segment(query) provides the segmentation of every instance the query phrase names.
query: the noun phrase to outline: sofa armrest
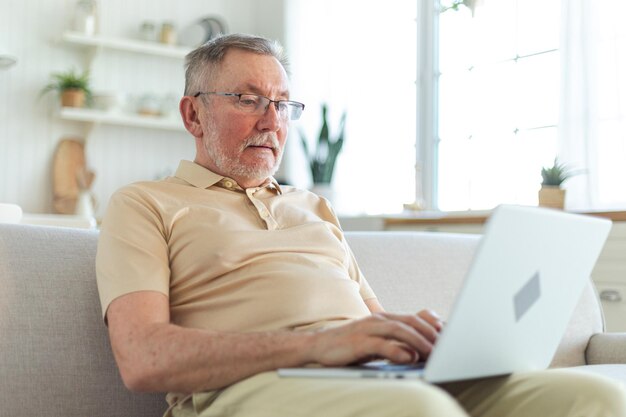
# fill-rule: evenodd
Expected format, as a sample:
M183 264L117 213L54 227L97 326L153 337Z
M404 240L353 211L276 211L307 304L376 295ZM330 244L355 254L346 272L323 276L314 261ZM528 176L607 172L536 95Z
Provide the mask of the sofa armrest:
M626 332L619 333L615 332L611 332L607 333L595 333L590 339L586 351L586 358L587 364L602 364L619 363L626 364Z

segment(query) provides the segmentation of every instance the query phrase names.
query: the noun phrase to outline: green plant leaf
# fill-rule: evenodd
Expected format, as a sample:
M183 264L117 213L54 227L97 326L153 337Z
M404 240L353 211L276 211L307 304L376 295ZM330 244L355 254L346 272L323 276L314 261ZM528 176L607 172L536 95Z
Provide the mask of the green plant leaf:
M344 141L344 134L346 115L345 110L340 120L338 132L336 137L331 137L328 121L328 107L326 103L322 103L322 120L316 146L314 152L310 149L306 136L302 130L298 130L303 147L305 155L309 163L312 176L313 182L317 184L323 183L327 184L331 182L333 175L338 154L341 152Z
M69 89L76 89L83 90L89 98L91 96L90 81L90 75L88 71L84 71L80 73L75 69L73 68L65 72L52 73L51 76L52 81L43 88L40 94L40 96L52 91L62 92Z
M541 171L542 181L542 185L547 186L560 186L568 179L574 175L577 175L578 172L573 171L565 164L558 162L558 158L555 158L552 166L546 167L542 167Z

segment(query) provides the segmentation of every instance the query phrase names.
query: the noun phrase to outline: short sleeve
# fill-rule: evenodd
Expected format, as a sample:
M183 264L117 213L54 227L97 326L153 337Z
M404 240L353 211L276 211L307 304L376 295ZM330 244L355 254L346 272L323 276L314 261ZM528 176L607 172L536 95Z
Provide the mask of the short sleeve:
M161 214L158 211L158 205L151 195L136 184L118 191L111 198L101 225L96 258L96 267L97 281L103 317L106 317L107 309L113 300L123 295L139 291L157 291L168 296L170 274L167 237Z

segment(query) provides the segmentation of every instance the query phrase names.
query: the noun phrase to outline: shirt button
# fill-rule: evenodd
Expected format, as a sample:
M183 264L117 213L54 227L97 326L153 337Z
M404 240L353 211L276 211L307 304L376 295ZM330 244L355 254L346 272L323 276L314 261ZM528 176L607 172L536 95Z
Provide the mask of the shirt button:
M260 214L263 219L267 219L269 216L269 214L267 210L262 210Z
M228 188L232 188L234 184L233 183L232 181L228 180L227 179L224 183L224 185Z

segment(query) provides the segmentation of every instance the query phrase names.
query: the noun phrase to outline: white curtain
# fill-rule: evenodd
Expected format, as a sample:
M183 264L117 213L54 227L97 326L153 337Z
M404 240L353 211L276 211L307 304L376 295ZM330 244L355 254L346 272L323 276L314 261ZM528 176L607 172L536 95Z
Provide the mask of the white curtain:
M588 209L597 205L594 189L597 182L597 152L594 139L597 102L594 94L595 66L594 48L595 38L593 8L588 0L562 0L561 71L561 89L559 131L559 158L562 163L566 163L572 169L579 170L583 173L574 177L564 184L567 191L567 208L572 209Z
M626 108L626 71L625 64L626 32L621 21L626 10L623 0L562 0L561 73L561 89L559 131L559 159L573 169L583 171L565 183L567 194L567 209L623 209L626 204L626 188L623 183L626 178Z

